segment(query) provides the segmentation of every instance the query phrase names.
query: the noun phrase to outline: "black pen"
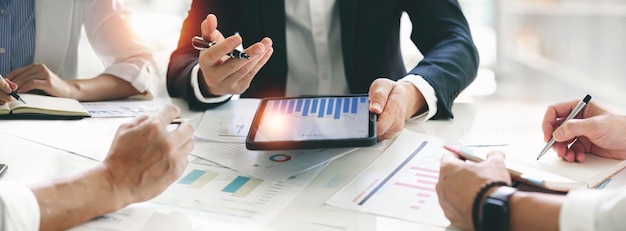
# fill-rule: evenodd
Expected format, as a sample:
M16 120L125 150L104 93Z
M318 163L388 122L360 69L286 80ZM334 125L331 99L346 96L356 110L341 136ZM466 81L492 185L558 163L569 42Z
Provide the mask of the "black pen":
M197 50L201 50L199 51L205 50L212 46L216 44L215 42L209 42L203 39L202 37L198 36L194 36L192 39L192 46ZM250 56L247 54L238 50L234 50L227 54L227 55L234 59L250 59Z
M590 101L591 97L590 95L586 95L573 109L563 122L564 123L573 118L586 106L589 101ZM555 142L555 140L553 136L542 150L538 156L537 159L538 160L550 149Z
M8 94L11 95L11 96L25 104L27 103L14 91L10 91L12 92Z

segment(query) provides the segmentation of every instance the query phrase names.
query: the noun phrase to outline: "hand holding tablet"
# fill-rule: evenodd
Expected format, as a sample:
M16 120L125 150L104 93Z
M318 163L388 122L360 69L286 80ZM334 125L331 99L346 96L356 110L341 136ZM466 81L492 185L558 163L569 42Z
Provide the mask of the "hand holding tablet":
M246 141L246 148L253 150L271 150L352 147L370 146L376 143L376 114L369 112L369 101L367 95L342 95L340 96L318 96L267 98L262 100L253 119Z

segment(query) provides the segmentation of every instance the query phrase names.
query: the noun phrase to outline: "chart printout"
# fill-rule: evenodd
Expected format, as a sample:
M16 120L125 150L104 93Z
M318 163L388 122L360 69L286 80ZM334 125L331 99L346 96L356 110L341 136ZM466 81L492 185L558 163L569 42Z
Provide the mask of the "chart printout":
M439 173L440 159L443 153L448 152L442 147L443 139L429 136L407 130L403 130L402 133L381 156L369 166L356 178L327 201L327 203L334 206L396 218L441 226L449 226L449 221L445 218L438 202L435 186L437 182Z

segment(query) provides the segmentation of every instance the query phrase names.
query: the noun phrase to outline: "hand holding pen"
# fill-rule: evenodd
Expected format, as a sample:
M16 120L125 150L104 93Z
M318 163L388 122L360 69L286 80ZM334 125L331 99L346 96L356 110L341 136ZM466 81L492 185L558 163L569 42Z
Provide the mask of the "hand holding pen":
M192 39L192 45L195 49L200 51L205 50L215 45L217 44L214 42L209 42L203 39L202 37L198 36L194 36ZM227 54L229 56L234 59L250 59L249 55L241 51L235 49Z
M578 102L571 110L568 115L562 122L561 124L565 123L572 119L582 111L584 107L588 104L591 98L591 96L590 95L586 95L583 99ZM555 144L556 140L553 135L541 151L537 158L537 160L538 160ZM544 118L544 125L546 121L546 119L550 119L551 121L554 116L555 122L557 118L556 115L548 114L548 113L553 112L555 112L548 109L548 111L545 117ZM556 112L556 114L560 114L563 113L562 108L561 110ZM559 127L555 127L553 129L555 130ZM544 128L544 133L546 130L546 128ZM557 108L555 109L559 109L561 108ZM552 132L549 133L552 134Z
M199 92L195 94L201 94L207 97L226 96L230 94L240 94L248 88L256 74L260 71L267 62L273 53L272 42L271 38L264 38L260 41L253 44L241 51L237 50L237 47L241 46L243 42L242 36L236 35L230 36L225 38L217 28L217 18L214 14L209 14L201 25L202 36L196 38L190 37L190 41L195 48L204 50L198 55L198 65L199 69L190 77L199 79L193 83L198 83ZM212 44L206 41L212 41Z
M26 103L15 91L15 90L17 87L18 86L14 83L5 78L0 75L0 90L6 94L9 95L17 100L21 101L22 103ZM7 102L8 100L9 99L5 100L0 99L0 102Z

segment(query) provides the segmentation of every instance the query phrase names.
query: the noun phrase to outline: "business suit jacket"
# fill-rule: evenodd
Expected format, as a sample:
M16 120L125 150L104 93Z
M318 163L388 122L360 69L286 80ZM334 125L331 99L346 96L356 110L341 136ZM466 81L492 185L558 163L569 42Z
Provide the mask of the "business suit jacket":
M403 12L407 12L411 19L413 26L412 40L424 55L424 59L408 73L422 76L434 87L438 101L438 112L433 118L452 118L451 105L458 94L474 80L478 64L478 55L470 34L468 25L456 0L338 0L340 15L342 47L346 77L351 93L367 93L373 80L379 77L387 77L396 80L406 75L400 48L400 18ZM188 15L183 24L178 47L171 55L167 76L167 85L170 96L186 98L190 108L200 110L209 108L213 105L205 104L196 99L191 88L189 73L197 62L199 52L192 48L190 41L193 36L201 34L201 23L210 12L218 16L218 28L226 37L237 32L242 36L244 48L267 36L273 39L274 52L272 57L254 78L249 89L243 93L241 97L257 97L280 96L285 95L287 66L286 53L284 0L194 0Z
M158 70L150 50L141 43L137 35L132 31L126 10L122 7L120 0L35 0L35 49L34 62L44 64L53 72L63 79L76 79L78 67L78 47L81 34L81 29L83 25L91 46L102 62L105 68L104 73L116 76L129 82L140 92L147 91L151 81L157 79Z

